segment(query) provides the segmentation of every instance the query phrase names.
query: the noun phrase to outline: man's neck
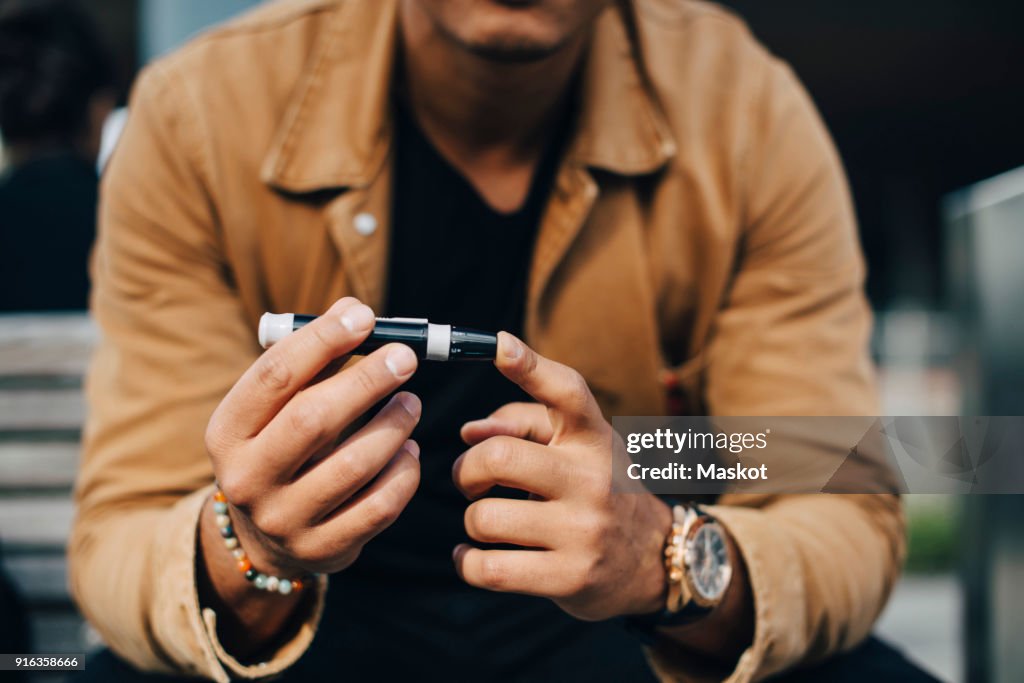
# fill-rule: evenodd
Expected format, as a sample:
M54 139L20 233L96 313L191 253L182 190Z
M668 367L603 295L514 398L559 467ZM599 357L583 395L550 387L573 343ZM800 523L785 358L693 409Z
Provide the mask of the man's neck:
M569 104L570 84L580 62L588 36L579 36L546 58L526 63L501 63L474 54L441 33L416 2L403 2L400 27L402 41L405 94L417 122L435 147L464 174L486 200L499 211L513 210L524 200L532 174L548 141L550 132Z

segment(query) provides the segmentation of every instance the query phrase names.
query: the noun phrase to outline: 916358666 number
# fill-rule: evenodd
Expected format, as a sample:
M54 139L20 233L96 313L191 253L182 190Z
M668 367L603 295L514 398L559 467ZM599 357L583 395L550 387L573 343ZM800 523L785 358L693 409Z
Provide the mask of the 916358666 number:
M84 669L84 663L85 657L83 653L58 654L0 654L0 671L7 670L61 671L79 670Z

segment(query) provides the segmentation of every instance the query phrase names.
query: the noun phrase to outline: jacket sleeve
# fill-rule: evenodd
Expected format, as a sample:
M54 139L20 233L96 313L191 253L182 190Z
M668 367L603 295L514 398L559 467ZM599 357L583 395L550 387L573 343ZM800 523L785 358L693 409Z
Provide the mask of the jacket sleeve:
M868 416L880 414L868 349L871 316L863 293L864 267L851 203L839 157L810 99L787 66L768 58L740 173L744 206L743 229L731 286L712 327L699 391L710 415L807 415ZM725 668L710 677L738 681L753 680L854 647L868 634L897 579L905 550L904 523L898 495L815 494L774 496L724 496L711 511L731 533L748 568L755 608L755 638L731 672ZM666 641L651 654L665 680L701 679L693 659Z
M115 652L143 670L192 674L227 682L229 675L251 678L277 673L295 661L307 648L319 618L325 585L322 581L310 595L307 619L259 664L247 666L232 659L217 642L215 612L200 607L196 581L197 517L214 479L203 441L206 425L217 403L260 352L231 282L223 253L196 121L188 115L187 98L174 75L158 63L143 73L133 94L129 121L105 175L101 192L98 241L93 254L92 310L102 335L87 378L88 417L83 438L83 458L75 491L76 515L68 550L72 594L85 615Z

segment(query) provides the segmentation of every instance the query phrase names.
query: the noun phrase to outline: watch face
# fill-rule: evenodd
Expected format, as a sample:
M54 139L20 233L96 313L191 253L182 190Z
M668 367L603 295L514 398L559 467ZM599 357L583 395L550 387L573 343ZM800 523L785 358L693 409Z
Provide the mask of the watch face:
M689 580L697 594L706 601L718 601L728 586L731 574L727 548L721 531L717 524L707 523L699 527L691 538L688 549Z

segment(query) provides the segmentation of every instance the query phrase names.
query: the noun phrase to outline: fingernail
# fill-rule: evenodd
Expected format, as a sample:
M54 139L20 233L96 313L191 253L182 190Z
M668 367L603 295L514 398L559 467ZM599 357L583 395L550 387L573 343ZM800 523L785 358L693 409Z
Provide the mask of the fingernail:
M407 452L413 457L418 461L420 457L420 448L417 442L411 439L404 442L403 449Z
M400 404L408 414L415 418L419 417L421 410L421 403L417 396L410 393L404 392L396 395L396 398Z
M519 358L523 355L523 345L516 337L508 333L502 332L501 335L502 340L501 343L503 356L511 360L515 360Z
M363 304L359 304L347 309L341 316L341 323L349 332L356 333L365 331L373 326L375 322L373 311L367 306Z
M417 361L415 354L409 347L402 344L395 344L389 350L385 358L385 364L395 377L402 379L412 374L416 367Z
M459 544L453 548L452 556L453 560L457 562L460 555L468 548L468 544Z

